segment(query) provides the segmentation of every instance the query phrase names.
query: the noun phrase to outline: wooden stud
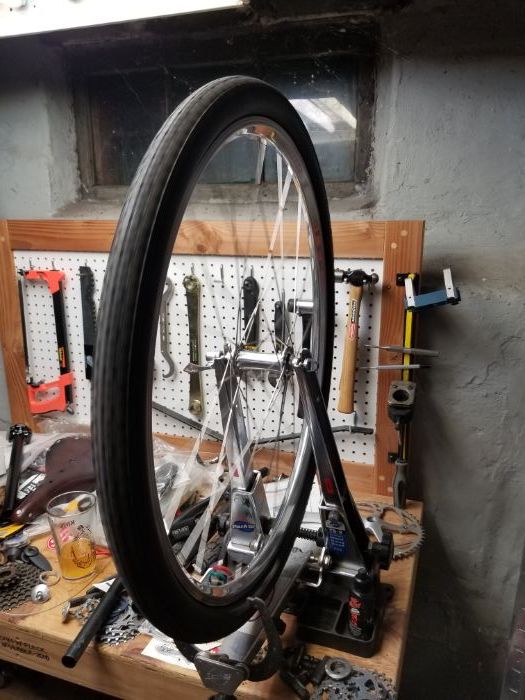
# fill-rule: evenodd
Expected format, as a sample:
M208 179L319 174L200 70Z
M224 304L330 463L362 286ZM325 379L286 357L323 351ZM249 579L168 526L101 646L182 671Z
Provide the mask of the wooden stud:
M403 345L404 306L405 286L396 286L396 274L412 272L420 274L422 261L424 226L424 221L393 221L386 224L381 303L380 345ZM390 384L393 380L400 378L400 371L379 371L377 393L376 434L376 483L375 492L384 495L390 494L394 468L388 461L388 452L397 452L398 436L392 422L388 416L387 401ZM387 364L397 361L391 352L379 350L379 364Z
M25 376L25 362L23 344L22 326L16 272L13 256L11 252L8 228L5 221L0 221L0 334L6 381L8 392L12 423L24 423L34 429L33 419L29 409Z

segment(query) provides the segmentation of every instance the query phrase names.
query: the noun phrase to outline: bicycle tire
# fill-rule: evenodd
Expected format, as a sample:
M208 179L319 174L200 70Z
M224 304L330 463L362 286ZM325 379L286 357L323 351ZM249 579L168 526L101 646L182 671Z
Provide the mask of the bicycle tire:
M320 339L319 378L326 402L331 376L334 318L333 259L329 212L321 171L308 132L290 103L274 88L258 80L237 75L213 81L188 97L165 122L140 163L120 216L106 272L99 315L92 404L94 457L103 523L116 565L129 593L147 618L170 637L190 643L215 640L237 629L253 613L247 600L250 595L265 597L284 566L304 514L315 470L311 453L303 469L301 490L272 553L271 565L249 587L226 604L205 602L190 590L177 569L159 512L151 462L151 389L153 378L154 336L151 319L158 319L162 288L158 281L164 279L182 214L191 192L193 172L198 172L209 150L234 122L251 118L277 124L290 138L301 157L307 179L313 191L320 227L313 232L321 277L323 331Z

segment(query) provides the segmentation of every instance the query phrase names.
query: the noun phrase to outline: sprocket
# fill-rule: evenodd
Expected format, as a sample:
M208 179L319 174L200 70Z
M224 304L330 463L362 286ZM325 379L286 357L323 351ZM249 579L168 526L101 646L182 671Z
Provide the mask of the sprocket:
M380 540L378 529L392 532L394 536L394 560L406 558L415 553L421 546L425 535L424 530L416 516L407 511L385 503L365 501L356 503L361 513L366 530ZM386 518L389 514L394 515L391 519Z
M343 681L336 681L329 678L324 679L311 695L311 700L319 700L324 699L327 695L329 700L396 700L397 694L394 687L390 681L383 675L367 669L353 666L351 675Z

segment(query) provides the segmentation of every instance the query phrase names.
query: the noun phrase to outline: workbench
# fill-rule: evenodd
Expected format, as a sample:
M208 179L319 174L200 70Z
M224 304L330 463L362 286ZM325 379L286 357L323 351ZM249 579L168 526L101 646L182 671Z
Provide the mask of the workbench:
M76 582L62 580L51 589L52 598L47 602L39 605L29 602L13 610L0 613L0 659L17 664L127 700L143 700L146 696L159 700L177 698L209 698L213 693L203 687L196 672L141 655L141 651L151 639L143 634L120 646L90 645L76 667L70 671L61 664L61 657L79 629L78 621L73 619L65 624L61 622L61 611L64 602L71 597L80 595L96 581L105 579L115 571L111 558L99 558L95 575ZM308 645L308 653L318 657L326 655L345 656L355 664L383 673L399 686L417 566L417 552L415 556L393 562L389 571L382 573L382 580L393 585L395 589L394 597L386 610L383 641L379 652L369 660L316 645ZM236 693L236 698L292 698L297 697L276 676L262 683L243 683ZM48 536L43 536L33 542L51 562L54 568L58 568L55 552L47 547ZM356 500L389 501L383 496L372 496L368 493L353 493ZM422 511L422 503L410 502L407 508L420 519ZM287 624L286 638L293 638L294 617L284 616Z

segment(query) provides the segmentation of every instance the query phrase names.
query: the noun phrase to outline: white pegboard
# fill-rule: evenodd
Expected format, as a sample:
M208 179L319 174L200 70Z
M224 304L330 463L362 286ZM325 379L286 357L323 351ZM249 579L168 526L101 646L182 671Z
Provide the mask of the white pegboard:
M202 283L201 308L202 360L207 349L215 351L222 347L221 327L226 329L226 336L235 337L238 301L233 292L240 288L240 281L251 272L261 284L267 269L266 258L250 258L248 269L244 270L239 258L224 256L173 256L168 275L173 282L175 294L169 307L168 327L172 356L176 366L176 376L166 379L161 378L168 368L161 355L157 338L156 366L153 396L154 400L188 416L189 379L183 368L188 363L189 346L185 291L182 282L184 276L193 270ZM16 251L15 262L17 268L59 269L65 272L64 295L71 365L74 376L74 421L90 422L90 382L85 379L79 269L83 265L91 266L95 279L95 299L98 306L108 256L104 253L62 253ZM48 380L56 378L58 373L54 319L50 293L43 282L26 284L26 324L34 378ZM371 292L365 287L361 307L359 337L359 366L377 364L378 352L365 347L366 343L378 345L380 328L382 261L337 259L334 264L341 268L363 268L367 273L376 272L379 276L379 283ZM336 409L348 306L348 285L336 284L336 320L331 394L328 407L332 426L348 424L352 417L338 413ZM357 372L355 388L355 402L359 425L374 427L376 419L377 372L362 369ZM246 418L250 429L261 423L274 390L264 378L251 375L241 390L247 395L250 409ZM375 435L339 433L336 437L342 459L374 464ZM212 403L216 390L213 371L202 373L209 426L222 432L220 418ZM282 434L300 430L301 421L296 418L298 398L296 389L288 392L283 415ZM156 431L195 437L196 432L154 411L154 427ZM260 330L261 339L267 336L267 324L272 321L274 295L270 294L261 311ZM269 415L262 434L268 436L277 433L279 413L277 408ZM295 279L291 274L285 278L286 299L294 296ZM297 298L309 298L309 288L297 289ZM285 262L292 272L296 261L291 258ZM267 339L261 349L272 350L272 344ZM299 264L307 271L308 259L300 259ZM300 322L297 322L295 336L300 339ZM291 443L283 443L283 449L292 449ZM224 284L220 281L222 265ZM302 278L309 281L309 273Z

